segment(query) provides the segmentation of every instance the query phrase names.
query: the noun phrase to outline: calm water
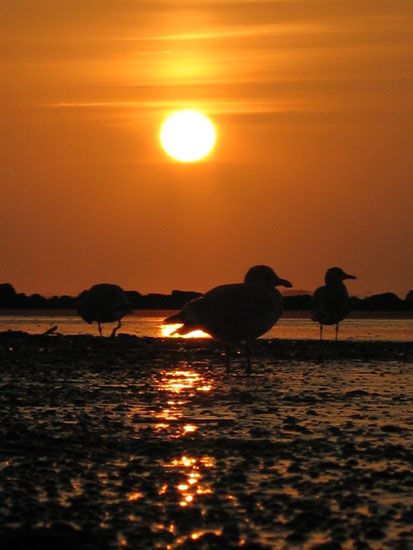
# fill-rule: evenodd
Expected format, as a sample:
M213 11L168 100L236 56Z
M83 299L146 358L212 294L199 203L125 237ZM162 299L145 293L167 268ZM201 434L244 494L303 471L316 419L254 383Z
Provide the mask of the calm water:
M340 327L340 338L346 340L356 339L361 340L390 340L405 341L413 339L413 312L393 313L354 312L352 316L342 323ZM0 314L0 331L11 330L20 330L32 333L40 333L45 331L53 325L58 325L58 332L62 334L97 334L96 325L89 325L83 322L74 311L50 310L44 311L3 310ZM264 338L311 339L318 338L319 334L318 325L310 320L308 312L285 312L279 322L266 334ZM161 323L164 318L173 313L172 311L151 311L136 312L124 318L121 332L142 336L157 337L162 336ZM334 327L327 327L324 332L325 338L334 338ZM110 329L106 326L103 333L109 333Z

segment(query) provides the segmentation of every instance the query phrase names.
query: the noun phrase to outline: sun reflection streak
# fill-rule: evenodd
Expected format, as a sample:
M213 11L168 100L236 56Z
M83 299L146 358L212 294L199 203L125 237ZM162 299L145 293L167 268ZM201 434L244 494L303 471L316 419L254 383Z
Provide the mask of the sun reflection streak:
M128 500L132 502L141 499L144 495L143 493L139 492L135 491L137 492L132 492L127 495Z
M195 389L198 391L203 392L208 392L212 390L212 386L207 384L203 386L199 386Z
M182 415L182 412L175 409L165 408L155 414L155 417L158 419L168 421L176 421L180 419ZM157 425L158 429L162 429L162 424L166 425L167 428L170 425L163 422L159 422Z
M178 438L192 435L200 429L196 422L196 419L188 418L184 420L183 408L188 402L188 401L199 393L205 394L214 390L214 384L202 375L193 370L185 367L187 363L183 362L181 367L174 370L162 370L160 374L160 379L157 380L156 385L159 392L169 394L162 408L156 408L152 413L153 417L157 421L151 426L158 432L172 428L174 431L169 433L172 438Z
M213 468L215 465L215 461L213 457L207 456L200 458L196 458L183 455L181 458L175 459L165 466L168 468L176 469L182 473L185 477L185 481L180 482L176 487L180 494L179 506L186 507L194 503L197 498L202 495L211 494L213 491L209 485L202 483L202 475L200 470L203 468Z
M211 533L216 534L214 535L219 536L221 535L223 530L221 529L217 529L213 530L202 530L191 533L190 538L195 541L201 537L206 534Z
M151 413L156 420L153 425L153 429L159 432L165 430L174 429L170 432L170 437L177 438L194 435L201 428L197 424L195 418L184 418L183 407L198 393L205 394L213 391L214 385L212 380L208 380L201 374L192 369L186 368L187 362L180 362L180 368L173 370L162 370L156 383L157 391L166 393L168 398L164 403L163 408L157 408Z
M154 427L156 430L160 430L167 429L169 428L169 424L165 423L158 423L154 425Z
M201 375L194 371L190 370L180 370L179 369L172 371L163 371L163 375L158 388L163 391L167 391L175 393L180 393L186 390L194 390L207 392L212 390L212 385L205 383L206 381ZM176 404L183 404L182 402Z
M183 338L187 339L190 338L211 338L211 336L205 332L201 330L194 330L187 334L183 335L176 333L179 328L183 326L183 324L169 324L167 325L161 325L161 333L162 337L166 337Z
M198 430L198 426L189 424L186 425L185 424L183 428L185 433L189 433L194 432L197 430Z

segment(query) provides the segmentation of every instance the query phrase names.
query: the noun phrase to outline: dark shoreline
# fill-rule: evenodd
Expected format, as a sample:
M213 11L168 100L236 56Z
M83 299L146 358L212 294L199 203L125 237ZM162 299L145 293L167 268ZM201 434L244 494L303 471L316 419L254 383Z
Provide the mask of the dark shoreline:
M2 283L0 287L0 307L6 309L60 309L65 310L76 309L78 297L65 295L46 297L37 293L30 295L23 293L17 293L11 283ZM199 292L191 291L173 290L170 294L152 293L144 295L134 290L125 290L132 308L137 311L152 310L171 310L180 309L189 301L203 295ZM387 292L364 297L350 296L351 310L362 311L413 311L412 290L403 299L393 292ZM311 310L312 296L309 292L301 290L297 293L284 293L284 309L288 311Z

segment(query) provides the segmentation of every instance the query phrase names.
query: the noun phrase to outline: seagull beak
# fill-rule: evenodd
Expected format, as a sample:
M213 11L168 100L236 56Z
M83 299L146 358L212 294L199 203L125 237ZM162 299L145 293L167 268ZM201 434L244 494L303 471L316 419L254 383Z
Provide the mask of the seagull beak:
M356 276L348 274L345 274L344 280L345 279L356 279Z
M293 287L292 283L287 280L281 279L279 279L277 283L277 286L283 286L289 288Z

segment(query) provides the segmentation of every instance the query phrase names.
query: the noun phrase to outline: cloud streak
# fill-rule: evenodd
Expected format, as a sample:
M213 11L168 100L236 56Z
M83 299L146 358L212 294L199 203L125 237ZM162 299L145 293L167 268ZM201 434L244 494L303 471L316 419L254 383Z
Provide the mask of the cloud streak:
M54 108L65 109L125 109L143 111L165 111L186 108L193 108L207 111L214 114L245 114L280 113L304 111L309 110L309 103L295 100L255 101L236 100L226 101L205 99L204 101L195 101L191 102L187 101L72 101L52 103L50 106Z
M121 38L122 41L139 42L178 41L176 42L187 41L214 40L229 38L238 38L257 37L267 35L286 35L297 32L307 34L314 34L326 29L326 27L315 24L306 23L291 25L280 23L277 24L245 26L240 27L238 26L227 27L217 30L211 30L199 32L185 32L177 34L152 35L136 36Z

